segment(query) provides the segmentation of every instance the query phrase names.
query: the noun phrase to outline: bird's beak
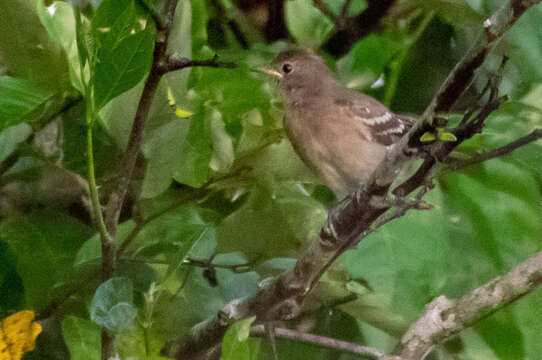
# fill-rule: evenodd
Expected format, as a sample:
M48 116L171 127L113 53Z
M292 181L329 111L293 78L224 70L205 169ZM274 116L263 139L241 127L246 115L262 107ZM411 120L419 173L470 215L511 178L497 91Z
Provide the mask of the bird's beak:
M278 71L271 68L263 67L258 67L253 69L254 71L271 75L279 79L283 77L283 75Z

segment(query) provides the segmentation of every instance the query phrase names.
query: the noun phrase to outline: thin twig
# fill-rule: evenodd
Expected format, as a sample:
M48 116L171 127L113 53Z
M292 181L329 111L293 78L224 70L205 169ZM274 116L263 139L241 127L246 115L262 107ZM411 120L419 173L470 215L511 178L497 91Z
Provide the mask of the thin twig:
M407 211L414 209L419 210L428 210L432 208L432 206L423 202L422 198L429 190L431 186L425 184L416 195L414 201L401 201L397 204L395 209L390 213L383 216L376 221L371 229L373 231L383 226L388 223L405 215Z
M323 1L319 0L313 0L313 3L315 7L316 7L338 27L342 27L342 20L336 15L333 12Z
M186 258L179 264L183 266L188 266L206 268L226 269L238 274L247 272L254 271L253 265L257 262L257 260L249 262L242 264L217 264L212 262L212 259L208 260L199 260L188 258ZM149 259L138 257L130 258L132 257L122 258L119 257L119 260L130 262L143 263L161 265L171 265L171 262L162 260Z
M457 160L449 164L449 168L452 170L458 170L466 167L484 162L488 160L510 154L517 149L525 145L538 140L542 138L542 129L536 129L529 134L501 147L492 150L487 152L476 155L466 160Z
M165 66L161 67L161 71L165 73L182 69L189 67L202 67L225 68L236 68L237 64L230 62L223 62L218 60L218 55L215 54L213 58L209 60L192 60L187 58L183 58L177 59L170 57L168 61Z
M212 262L213 258L206 260L199 260L187 258L183 261L182 265L186 265L207 268L218 268L230 270L234 273L244 273L254 271L254 265L261 259L257 258L252 261L242 264L217 264Z
M385 358L384 353L376 349L360 345L337 339L324 336L301 332L285 328L275 327L272 330L274 334L277 338L281 338L299 341L312 344L326 348L338 350L350 353L370 359L375 359L379 360ZM267 333L265 330L264 325L257 325L252 328L250 332L251 336L258 337L266 337Z

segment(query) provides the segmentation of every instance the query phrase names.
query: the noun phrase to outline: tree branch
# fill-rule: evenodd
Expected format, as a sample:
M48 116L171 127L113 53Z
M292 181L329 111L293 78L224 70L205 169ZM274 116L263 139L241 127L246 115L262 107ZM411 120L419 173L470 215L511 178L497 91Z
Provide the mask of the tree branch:
M350 353L370 359L385 360L402 360L398 357L392 356L387 356L379 350L372 348L324 336L301 332L285 328L279 328L275 327L272 331L276 337L304 342L327 348L334 349ZM259 325L251 328L251 336L258 337L266 337L267 333L263 325Z
M183 69L189 67L200 66L222 68L234 68L238 65L230 62L220 62L215 54L214 59L200 61L190 60L186 58L176 59L167 56L166 52L168 40L169 26L164 31L164 40L156 43L151 70L145 84L138 106L132 127L127 147L121 161L121 167L118 172L119 176L117 183L110 195L106 208L106 225L108 230L112 237L115 237L120 214L131 179L135 164L141 147L143 131L145 126L154 93L162 76L168 72ZM168 7L168 24L172 23L177 0L170 0Z
M535 129L531 133L512 142L506 145L481 154L472 157L468 159L463 161L459 160L449 163L449 168L452 170L458 170L466 167L484 162L488 160L510 154L517 149L525 145L538 140L542 138L542 129Z
M218 60L218 55L215 54L213 58L209 60L201 60L197 61L186 58L181 58L177 59L170 57L166 64L160 67L161 71L165 73L182 69L189 67L202 67L225 68L236 68L238 64L231 62L223 62Z
M394 148L363 187L345 199L329 212L326 224L320 231L319 238L311 242L311 246L296 263L294 268L280 276L261 290L253 297L242 301L236 300L226 305L217 315L200 326L177 345L176 359L194 358L212 348L220 341L230 324L237 320L256 315L257 323L275 320L286 320L294 318L300 311L303 300L328 267L345 251L358 243L372 227L374 222L391 207L382 200L388 193L400 170L409 160L406 156L411 148L421 148L429 155L415 174L402 185L398 186L393 192L403 198L417 188L426 184L439 158L443 159L457 146L480 131L484 120L500 103L502 99L497 96L496 87L492 86L488 102L476 115L469 114L454 132L458 140L454 142L437 142L427 145L418 141L423 133L436 130L433 121L436 113L449 111L462 93L471 83L475 73L497 41L528 8L542 0L511 0L509 4L498 11L484 23L484 32L477 42L452 71L423 115ZM171 346L166 346L162 353L168 355Z
M117 227L120 214L132 175L141 145L143 132L154 93L163 74L160 64L167 60L166 55L169 34L177 3L177 0L169 0L167 5L166 20L166 26L163 32L163 41L156 41L150 73L145 82L144 88L139 102L129 138L128 144L120 162L119 176L113 190L110 195L105 210L105 221L107 229L112 238L116 238ZM115 258L115 243L107 254L102 254L102 258L109 257L114 264ZM111 272L115 272L113 268Z
M467 328L501 308L514 302L534 290L542 281L542 251L538 254L523 262L504 275L496 278L477 288L459 299L451 300L443 296L438 297L426 306L426 312L411 327L403 337L395 353L405 360L423 359L434 347Z

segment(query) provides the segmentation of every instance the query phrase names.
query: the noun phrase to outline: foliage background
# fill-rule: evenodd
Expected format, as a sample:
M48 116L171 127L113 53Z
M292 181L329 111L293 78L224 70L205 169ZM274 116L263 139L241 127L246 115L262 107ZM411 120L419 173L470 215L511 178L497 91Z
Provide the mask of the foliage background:
M116 333L116 348L123 358L159 358L159 349L220 309L229 300L254 294L262 281L291 267L310 236L318 231L334 196L316 181L300 161L282 133L282 110L267 79L249 68L266 64L289 40L315 48L322 47L333 32L334 24L307 0L284 1L285 38L276 41L263 30L257 11L242 2L193 0L178 1L167 52L192 59L211 59L216 52L222 60L240 64L237 69L188 68L165 75L154 95L133 185L121 216L119 239L129 241L119 261L118 278L99 287L100 244L92 225L87 180L86 107L91 93L99 115L93 127L96 170L102 204L110 193L151 61L157 31L149 8L161 13L163 1L69 1L4 0L0 1L0 312L3 317L19 309L35 309L45 328L30 359L99 359L100 326ZM440 294L456 297L506 271L541 248L542 221L540 143L518 149L513 155L442 176L427 197L434 210L410 213L382 228L349 252L328 272L308 300L302 319L287 325L389 351L428 301ZM501 1L480 0L424 1L399 1L381 22L380 30L357 41L348 54L336 58L325 52L326 60L346 84L377 97L397 112L421 113L442 80L473 41L485 18L501 5ZM487 120L486 131L463 145L462 152L471 153L507 143L542 125L542 50L541 7L535 7L521 18L495 52L483 71L494 70L502 53L510 57L501 88L511 99ZM434 359L536 359L542 351L542 297L538 291L497 312L434 353ZM223 359L273 358L268 341L252 340L238 345L235 336L228 335L224 343ZM339 353L299 343L278 340L278 357L326 359ZM226 265L249 263L238 272L216 267L216 287L211 269L187 264L186 258ZM484 78L483 72L456 112L460 113L471 101ZM350 12L355 15L365 8L365 1L352 1ZM338 13L342 3L329 0L324 3ZM82 54L77 42L86 44L89 55ZM82 8L81 23L77 22L76 8ZM246 331L246 323L231 331ZM171 107L168 87L176 104Z

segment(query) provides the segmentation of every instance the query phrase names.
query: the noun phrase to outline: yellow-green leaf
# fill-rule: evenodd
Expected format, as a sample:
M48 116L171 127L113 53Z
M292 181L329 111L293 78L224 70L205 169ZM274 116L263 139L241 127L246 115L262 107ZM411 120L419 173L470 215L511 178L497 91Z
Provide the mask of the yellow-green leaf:
M453 133L447 132L443 129L438 129L437 136L439 140L444 141L457 141L457 139L455 135Z
M193 115L193 113L186 109L182 108L178 106L177 107L175 113L179 118L184 118L189 117Z
M436 138L434 134L429 132L425 132L420 138L420 141L423 142L428 142L436 140Z
M176 104L171 88L171 87L168 86L167 91L168 102L170 106L175 106Z

